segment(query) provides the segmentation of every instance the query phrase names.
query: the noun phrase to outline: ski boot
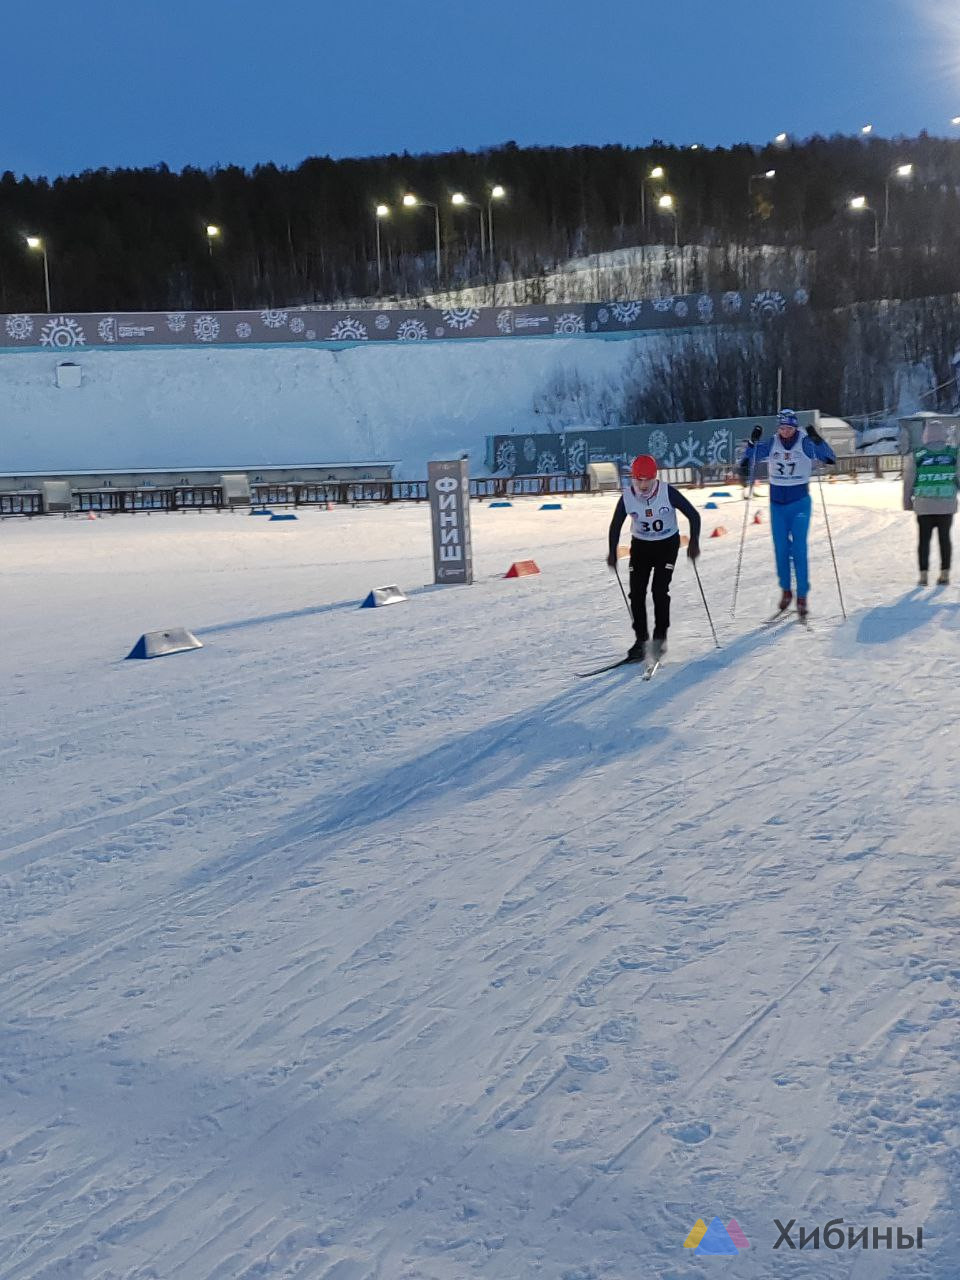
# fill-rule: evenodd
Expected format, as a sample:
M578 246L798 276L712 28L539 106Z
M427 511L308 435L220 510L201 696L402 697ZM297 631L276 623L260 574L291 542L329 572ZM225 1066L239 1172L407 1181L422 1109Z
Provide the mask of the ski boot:
M919 573L918 585L925 588L928 584L929 579L927 570L921 570Z
M643 662L645 658L646 646L645 641L637 640L628 651L625 660L629 662Z
M806 596L801 596L797 595L797 610L800 621L806 621L808 617L808 608Z
M937 582L938 585L948 585L950 580L949 571L941 570Z
M793 599L793 594L791 590L787 589L782 592L778 607L779 612L783 613L788 609Z
M653 662L658 662L662 660L666 653L667 649L667 644L666 637L659 637L655 635L652 640L651 647L651 657Z

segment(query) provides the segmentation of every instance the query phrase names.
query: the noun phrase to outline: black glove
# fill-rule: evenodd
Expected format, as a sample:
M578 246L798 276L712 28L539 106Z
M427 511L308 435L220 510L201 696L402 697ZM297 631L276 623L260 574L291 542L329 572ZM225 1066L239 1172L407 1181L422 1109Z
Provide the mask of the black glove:
M612 568L616 568L617 562L617 556L615 552L608 554L607 563L608 567Z
M815 443L823 443L823 438L819 433L814 426L810 425L806 427L806 435Z
M687 555L690 560L694 561L700 557L700 547L698 539L692 537L687 548Z
M752 430L750 436L750 441L754 444L760 441L763 435L763 428L758 423Z

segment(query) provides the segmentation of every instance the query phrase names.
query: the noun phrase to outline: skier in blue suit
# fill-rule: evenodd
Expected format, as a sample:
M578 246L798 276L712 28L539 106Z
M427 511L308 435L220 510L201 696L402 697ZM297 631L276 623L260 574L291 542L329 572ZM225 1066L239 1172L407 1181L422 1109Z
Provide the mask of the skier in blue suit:
M807 617L809 586L807 540L812 508L809 483L815 461L835 464L835 454L813 426L807 426L805 436L800 433L796 412L790 409L782 409L778 415L778 429L771 442L762 441L762 426L755 426L741 464L741 475L746 483L760 462L767 461L770 492L770 517L777 572L782 593L778 608L784 613L794 599L791 584L791 562L796 580L796 606L801 620Z

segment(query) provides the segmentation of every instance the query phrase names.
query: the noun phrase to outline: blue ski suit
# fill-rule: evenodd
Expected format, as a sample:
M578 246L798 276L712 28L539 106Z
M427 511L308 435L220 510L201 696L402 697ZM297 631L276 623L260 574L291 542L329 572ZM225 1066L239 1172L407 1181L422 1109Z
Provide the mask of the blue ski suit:
M809 591L807 542L812 506L808 484L780 485L770 476L770 521L779 585L783 591L791 591L791 562L796 579L796 595L805 599ZM768 459L773 441L760 441L748 446L741 462L741 474L745 479L754 474L757 465ZM813 461L833 463L837 460L831 447L822 439L814 440L807 436L802 439L802 452ZM782 438L785 448L795 447L799 431L795 429L791 436Z

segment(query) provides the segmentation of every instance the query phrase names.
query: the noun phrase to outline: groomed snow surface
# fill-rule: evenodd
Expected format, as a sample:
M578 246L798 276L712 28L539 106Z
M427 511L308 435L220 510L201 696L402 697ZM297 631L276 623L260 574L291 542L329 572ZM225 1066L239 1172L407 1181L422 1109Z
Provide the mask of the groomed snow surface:
M738 493L707 512L702 577L724 648L715 652L692 570L678 567L669 662L650 684L633 668L581 682L571 674L624 651L631 638L622 598L603 558L612 497L472 509L477 584L432 589L428 510L415 507L300 512L297 522L206 513L0 523L3 999L0 1003L0 1275L5 1280L249 1280L254 1276L345 1280L679 1280L702 1276L956 1277L959 964L956 723L960 708L957 590L915 588L914 518L900 511L897 484L825 485L850 620L842 623L817 490L812 537L814 630L758 627L777 599L767 523L749 526L737 618L728 613L743 509ZM840 1216L853 1228L924 1227L924 1251L777 1249L774 1217L810 1230ZM736 1217L752 1247L726 1262L682 1248L692 1225ZM173 625L194 629L205 648L152 662L122 661L141 632ZM357 611L369 587L396 583L411 594L405 604ZM500 575L518 558L535 558L542 575L506 582Z

